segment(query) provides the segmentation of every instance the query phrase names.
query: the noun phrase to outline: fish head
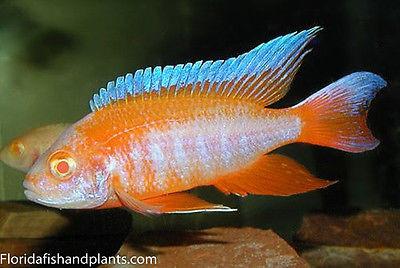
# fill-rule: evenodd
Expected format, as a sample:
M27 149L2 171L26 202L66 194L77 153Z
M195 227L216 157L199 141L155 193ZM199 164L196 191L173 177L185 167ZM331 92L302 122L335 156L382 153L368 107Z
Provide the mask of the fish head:
M32 144L28 143L24 137L18 137L13 140L0 151L0 160L6 164L20 171L27 172L29 169L38 158L40 154Z
M27 174L23 184L25 188L24 193L28 199L37 203L47 206L59 208L94 208L100 206L107 201L109 193L108 179L109 174L102 163L102 156L93 152L93 148L94 144L89 140L78 133L71 127L59 137L53 145L43 154L39 158L32 167Z

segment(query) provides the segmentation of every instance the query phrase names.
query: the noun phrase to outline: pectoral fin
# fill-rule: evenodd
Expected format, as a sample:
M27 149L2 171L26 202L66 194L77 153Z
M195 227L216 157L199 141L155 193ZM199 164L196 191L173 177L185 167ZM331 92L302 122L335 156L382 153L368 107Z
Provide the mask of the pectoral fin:
M248 167L238 172L224 176L213 185L226 194L233 193L242 196L249 194L264 195L285 196L302 193L317 189L324 188L336 182L316 178L301 165L288 157L276 154L262 155L258 160Z
M136 212L140 213L144 215L156 214L160 214L163 213L160 206L157 206L151 205L141 200L139 200L133 197L123 190L119 189L115 187L115 191L122 204L132 210Z

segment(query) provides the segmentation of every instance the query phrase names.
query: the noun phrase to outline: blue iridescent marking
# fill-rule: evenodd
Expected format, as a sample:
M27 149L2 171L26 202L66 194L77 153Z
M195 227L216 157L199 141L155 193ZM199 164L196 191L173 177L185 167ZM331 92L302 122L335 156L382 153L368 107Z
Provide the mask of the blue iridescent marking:
M217 82L218 83L215 89L215 92L219 92L220 91L220 87L223 81L227 81L225 79L226 73L227 75L227 70L232 63L234 62L235 58L230 58L224 62L221 67L216 77L215 82Z
M151 67L147 67L144 71L143 78L143 91L147 93L150 92L151 84L152 69Z
M108 82L107 86L107 90L109 93L110 99L112 100L116 100L116 96L115 87L114 81L109 81L111 82Z
M166 88L168 87L171 75L172 75L174 68L173 66L169 65L168 65L163 68L162 75L161 87Z
M122 76L121 76L116 79L116 89L117 99L124 99L126 95L125 85L124 80L125 82L125 78Z
M209 60L209 61L204 62L200 69L196 82L198 82L200 83L209 81L210 77L208 76L210 69L210 68L213 62ZM202 91L205 84L206 83L203 83L201 89L200 87L200 92Z
M97 110L99 108L95 107L94 102L92 99L91 99L89 102L90 109L93 111Z
M129 95L132 95L133 93L133 77L132 73L127 73L125 76L125 82L126 90Z
M256 101L260 101L265 98L276 89L285 90L278 88L283 85L287 88L289 83L284 81L289 75L293 75L299 67L304 56L309 51L303 51L307 44L321 28L315 27L308 30L293 33L278 37L266 43L262 43L248 52L226 60L208 61L198 61L194 63L178 64L174 66L168 65L163 68L159 66L152 68L139 69L134 74L130 73L119 77L114 81L108 83L106 89L102 88L93 97L89 103L92 111L97 110L119 99L123 99L130 95L134 96L151 92L160 92L163 88L169 91L172 87L176 95L179 90L185 90L188 85L192 85L191 93L194 89L194 84L199 85L199 91L209 93L213 87L216 93L232 95L239 98L246 95ZM208 88L205 83L209 83ZM247 83L251 79L251 83ZM228 82L230 87L227 87Z
M192 69L190 71L189 77L187 83L185 84L190 85L192 85L192 90L191 88L192 92L194 87L193 85L197 80L197 76L198 74L203 61L198 61L194 63Z
M105 88L101 88L99 92L100 97L102 104L102 106L107 104L108 102L109 104L110 99L109 95L106 89Z
M246 55L247 54L242 54L233 61L233 62L229 67L227 71L227 75L225 79L228 81L232 81L237 79L236 78L240 79L237 76L238 67L243 59ZM231 87L229 90L228 95L230 94L234 87ZM224 91L221 92L224 93Z
M93 101L94 101L94 105L97 107L101 107L101 102L100 98L98 94L94 94Z
M134 80L133 95L137 95L141 93L142 87L143 74L143 70L141 69L140 69L136 71L134 76Z
M184 66L183 64L179 64L175 66L173 71L172 76L169 83L169 87L171 87L176 86L180 78L180 76L182 72Z
M161 87L162 71L162 70L160 66L158 66L154 68L151 82L151 91L159 92Z
M207 91L207 95L209 93L212 87L211 86L211 82L213 81L214 83L219 81L216 81L216 75L218 72L220 68L224 61L222 60L218 60L214 62L213 62L210 68L210 70L208 74L209 81L207 82L210 82L210 85Z
M180 88L185 87L183 86L187 85L187 82L186 82L189 76L189 73L191 69L193 64L191 63L186 63L184 67L183 68L182 72L180 76L179 82L177 83L177 87Z

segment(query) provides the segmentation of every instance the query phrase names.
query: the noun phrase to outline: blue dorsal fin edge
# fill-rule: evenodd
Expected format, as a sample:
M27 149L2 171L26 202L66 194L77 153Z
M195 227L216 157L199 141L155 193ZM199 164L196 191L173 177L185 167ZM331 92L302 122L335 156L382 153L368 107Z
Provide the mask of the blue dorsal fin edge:
M193 94L195 84L200 86L195 88L206 94L210 94L212 90L216 93L228 96L243 97L268 105L278 100L286 94L291 81L283 82L287 78L292 79L303 58L310 51L305 49L306 45L311 41L322 28L318 26L312 28L278 37L266 43L262 43L253 49L236 57L223 60L197 61L193 63L151 67L137 70L133 73L128 73L123 76L119 76L115 80L108 82L105 88L100 88L89 102L90 110L96 111L117 101L132 96L138 96L147 93L160 93L162 89L173 90L175 94L181 90L187 90L187 94Z

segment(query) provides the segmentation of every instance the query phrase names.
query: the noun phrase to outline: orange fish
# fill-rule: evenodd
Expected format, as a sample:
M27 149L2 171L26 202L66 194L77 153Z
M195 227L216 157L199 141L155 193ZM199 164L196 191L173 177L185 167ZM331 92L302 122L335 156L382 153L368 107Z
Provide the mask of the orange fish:
M315 28L279 37L235 58L213 61L200 61L172 66L149 68L118 78L99 91L90 102L92 112L66 130L49 149L37 161L27 175L24 184L26 198L43 205L61 208L102 208L124 206L143 214L184 213L203 211L233 211L230 207L209 203L184 191L201 186L214 186L223 192L244 196L248 194L284 196L301 193L329 186L334 182L316 178L302 166L289 158L276 154L267 154L276 148L291 143L300 142L326 146L350 152L361 152L375 148L380 143L372 135L366 124L367 111L370 101L386 83L380 76L367 72L357 72L344 77L329 85L293 107L282 109L270 109L265 107L281 99L286 93L304 57L310 51L304 49L321 28Z
M55 125L50 125L33 129L22 135L14 139L6 146L0 151L0 160L11 167L12 167L23 172L28 172L28 171L41 154L45 152L55 141L58 137L70 124L53 124Z

